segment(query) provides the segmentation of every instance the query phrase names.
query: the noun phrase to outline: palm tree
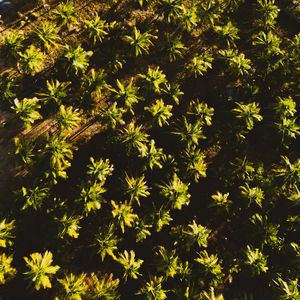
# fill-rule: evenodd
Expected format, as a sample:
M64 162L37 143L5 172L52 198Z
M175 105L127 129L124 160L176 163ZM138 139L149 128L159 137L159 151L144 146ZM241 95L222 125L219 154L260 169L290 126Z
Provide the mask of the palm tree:
M131 78L129 82L127 84L123 83L121 83L117 78L117 88L115 89L111 89L114 94L114 98L118 101L119 101L123 104L129 109L132 114L134 114L133 107L133 105L138 103L141 99L138 95L139 88L133 85L133 78Z
M226 25L220 26L214 26L214 29L219 36L221 43L225 44L229 49L232 46L236 46L235 42L239 39L238 32L239 32L238 28L233 25L231 21L229 21Z
M14 255L10 255L8 256L4 253L3 252L0 256L0 285L4 285L7 281L11 280L15 275L16 273L16 269L12 266L13 256Z
M198 253L198 257L194 260L200 265L201 269L206 276L208 277L210 286L214 286L215 287L219 285L222 281L224 275L222 271L221 261L219 259L217 254L213 254L209 255L207 251L203 250Z
M180 261L179 257L176 252L176 248L169 251L163 246L159 246L157 252L157 254L160 258L160 260L157 267L157 271L162 272L166 278L170 277L172 278L179 273L180 270L182 266L182 264Z
M147 32L141 33L135 26L133 29L132 35L125 35L123 38L124 41L131 46L134 50L135 56L137 56L141 55L145 53L149 53L149 49L153 44L151 40L152 39L156 39L157 37Z
M66 179L67 177L66 169L71 165L70 161L73 157L73 149L77 148L70 143L64 138L60 136L52 135L47 138L46 144L44 150L44 155L48 158L49 164L49 169L45 173L46 178L50 177L55 185L59 177Z
M160 0L158 4L157 3L157 8L158 12L162 14L165 19L167 19L168 24L169 23L177 19L181 14L183 10L183 5L182 0Z
M58 223L60 228L59 229L58 237L62 239L65 239L66 235L75 239L79 237L79 235L78 231L79 231L81 227L79 225L80 220L84 217L80 216L72 215L68 216L67 214L64 214L63 217L59 218L55 218Z
M188 107L187 114L188 115L194 116L198 120L200 121L207 126L211 126L212 124L212 117L214 114L214 108L210 107L204 102L200 102L199 99L197 99L190 102Z
M148 67L148 69L147 74L139 74L139 76L142 80L144 84L143 85L144 88L149 92L154 92L160 94L162 90L162 89L161 85L163 85L167 83L166 77L162 70L160 70L160 67L156 67L155 69L151 67Z
M181 96L185 94L180 89L180 85L175 83L164 83L165 87L164 87L163 91L166 97L177 104L178 105L180 101Z
M109 86L106 82L106 75L104 71L105 70L99 70L97 71L93 68L89 70L88 74L84 75L84 92L82 93L90 93L88 94L94 93L98 96L101 96L105 88L109 88Z
M256 276L266 272L269 268L267 266L267 256L265 255L257 248L254 249L252 246L247 245L247 247L245 251L246 258L244 262L246 266L250 267L250 272L252 276Z
M262 207L262 202L264 199L264 194L263 190L259 187L253 187L251 188L248 183L245 183L245 185L240 187L242 197L248 201L248 206L249 206L254 202L260 207Z
M40 24L34 29L33 34L44 49L51 50L51 48L57 48L59 44L60 38L59 33L58 35L59 29L54 23L53 23L47 20L45 21L44 21Z
M172 35L168 34L166 35L166 39L165 52L166 50L169 55L169 59L171 63L172 62L176 60L177 58L181 58L183 56L183 52L186 48L181 40L181 37L177 35Z
M25 39L25 36L22 31L18 30L11 29L6 32L3 36L0 43L0 47L1 57L3 57L7 61L11 59L14 60L18 57L18 53L22 51L23 47L23 43Z
M189 7L183 6L183 10L179 17L181 25L185 31L186 30L189 33L196 27L199 21L198 12L198 8L196 4L191 4Z
M125 123L125 121L123 119L123 114L127 111L123 108L117 107L117 102L114 102L107 108L102 109L100 114L99 117L101 121L108 122L109 126L110 126L113 128L120 124L120 125L124 125Z
M272 29L276 24L276 20L278 16L279 12L279 8L275 4L275 0L259 0L257 1L256 12L257 13L256 24L259 28L260 27L267 29Z
M72 130L80 125L81 118L78 109L73 109L73 107L71 106L66 107L63 105L61 105L58 112L55 117L60 132L66 131L68 133L72 132Z
M116 202L112 200L111 202L113 209L112 211L113 219L114 217L121 228L123 234L125 230L125 226L130 227L132 227L134 223L138 218L138 215L134 213L131 205L125 201L124 203L117 204Z
M174 173L172 178L169 182L162 185L159 185L161 195L168 200L171 205L172 208L175 209L181 210L183 205L189 205L191 195L188 193L189 183L183 183L180 179L176 173Z
M114 168L113 164L111 164L109 159L105 159L96 160L92 157L90 157L90 162L87 166L88 169L87 174L90 176L91 180L95 182L99 181L99 182L104 184L108 176L111 176L114 169Z
M63 65L66 71L69 75L72 74L78 75L80 73L84 73L89 66L89 58L93 55L93 51L85 51L80 45L75 48L75 47L68 45L66 45L64 54L62 60Z
M151 139L149 144L147 146L145 153L143 153L139 156L146 160L146 166L150 168L151 170L155 167L159 168L161 169L163 167L162 162L162 160L164 156L163 149L161 148L157 148L155 145L155 140Z
M229 193L222 193L218 191L216 193L211 196L211 197L213 201L210 206L213 207L219 207L223 208L227 211L229 211L229 209L232 204L232 200L230 200L229 195Z
M299 286L298 281L299 279L297 278L292 280L286 281L279 277L275 280L273 280L280 293L279 299L282 300L297 300L300 296Z
M95 182L93 183L87 183L82 185L80 193L80 197L79 201L82 202L83 200L84 207L84 211L86 215L90 214L92 212L96 211L100 209L103 203L105 203L105 199L103 198L102 194L106 192L106 190L103 186L103 182L99 183Z
M144 241L148 236L151 236L151 234L150 230L153 226L151 224L145 223L147 222L143 219L138 219L140 220L136 221L134 229L135 229L136 233L136 243Z
M214 25L215 23L215 21L219 20L221 16L221 5L215 1L209 0L210 1L201 2L198 7L198 12L200 20L201 23L206 24Z
M281 163L277 165L273 168L273 172L275 173L277 177L282 177L283 179L283 183L284 183L283 187L290 188L292 188L300 183L300 159L296 160L293 164L287 156L281 156Z
M99 227L99 230L95 236L95 240L93 246L97 247L97 253L100 254L102 261L105 259L106 255L108 255L112 257L115 257L114 253L117 249L117 245L120 239L118 238L114 224L111 223L111 224Z
M27 137L25 138L24 136L14 137L15 150L15 154L20 158L21 162L25 164L25 165L29 165L32 161L35 155L34 151L35 149L35 144L33 140Z
M44 204L44 200L48 197L50 189L47 187L39 185L32 188L27 188L23 186L21 189L21 197L22 197L24 202L25 202L22 208L22 211L31 207L35 210L36 210L40 209L43 205Z
M206 139L205 135L203 133L202 127L203 125L201 121L197 120L197 121L193 123L189 123L186 117L183 117L183 124L180 124L172 133L179 136L182 142L184 142L189 146L194 145L192 144L198 145L199 138L200 139Z
M116 261L121 264L124 270L124 274L123 277L126 282L128 278L129 277L135 279L137 279L140 275L139 270L142 264L143 264L143 260L141 259L136 259L134 250L129 250L131 251L124 250L124 252L120 254L118 258L116 258Z
M246 104L242 104L236 102L237 108L231 110L235 113L236 117L242 120L246 127L249 131L253 129L254 125L255 122L259 122L262 121L263 117L258 113L260 113L260 109L259 104L254 102Z
M149 188L145 180L145 176L143 175L139 177L135 178L136 177L129 177L127 173L125 175L125 184L124 191L125 195L129 195L129 203L132 204L134 200L135 201L137 202L140 207L140 199L141 197L146 198L150 195Z
M290 117L295 117L293 116L297 113L296 104L295 100L290 96L286 97L278 97L277 100L276 104L274 106L275 111L277 116L279 119L283 119L285 117L289 118Z
M244 53L240 53L240 54L235 55L228 60L228 66L231 72L237 76L243 76L249 74L251 69L252 69L251 62L251 60L246 58L245 57Z
M39 103L41 101L35 97L33 98L25 98L21 100L15 98L13 102L14 106L11 107L12 109L20 120L23 121L24 127L27 129L31 128L31 125L37 120L42 118L41 114L37 111L42 107Z
M147 300L163 300L167 299L167 296L168 290L164 290L162 286L162 284L164 280L163 276L158 277L156 276L152 277L150 277L149 281L146 282L140 290L139 290L137 294L145 296Z
M0 97L2 100L3 105L5 101L7 102L11 102L16 96L16 90L19 85L16 82L13 78L11 78L7 72L2 72L0 75Z
M288 143L290 139L296 139L299 134L300 136L300 126L297 124L296 119L297 118L287 118L285 117L280 120L280 121L275 123L276 126L281 136L281 138L282 144L286 146Z
M45 103L50 102L52 102L59 106L61 105L63 100L65 100L69 95L70 91L70 87L71 82L61 82L57 80L47 80L46 83L46 88L42 91L36 94L39 96L40 100L44 101Z
M88 288L87 294L87 298L90 299L97 300L95 299L111 300L115 300L120 298L118 294L118 289L120 282L121 281L117 278L118 279L113 279L113 274L108 274L98 275L98 276L94 273L92 273L86 277L85 282L87 284Z
M15 220L13 220L9 222L5 218L0 221L0 247L5 248L7 248L13 245L13 240L15 237L14 233L15 231Z
M134 150L141 154L143 156L144 156L147 150L147 146L148 140L149 135L145 132L144 133L143 126L141 125L137 126L134 122L131 122L124 128L119 131L119 138L126 148L128 153L130 153Z
M161 127L166 124L167 125L169 124L168 121L172 116L171 109L172 111L173 106L171 105L165 105L163 99L158 99L150 106L145 107L144 109L150 112L153 118L158 124Z
M108 25L105 20L101 20L101 19L97 13L96 13L95 17L91 20L88 20L84 21L84 27L89 39L92 39L94 45L95 44L98 42L102 42L102 41L108 34L108 30L107 32L108 26Z
M189 74L189 75L193 75L195 78L199 76L200 75L202 75L207 72L207 70L212 68L213 57L209 55L205 54L201 54L203 55L200 55L193 57L189 64L187 66L187 70Z
M88 288L85 281L86 277L86 273L82 273L78 275L75 275L72 273L69 274L65 275L65 277L61 279L58 279L58 281L62 286L63 289L61 293L62 295L62 299L67 299L74 300L78 299L79 300L83 298L80 296L84 296Z
M77 24L76 9L74 5L71 1L68 0L66 3L60 3L56 8L54 11L55 19L59 27L67 27L68 30L70 30L72 26L72 25Z
M18 56L19 56L18 62L20 65L24 73L27 74L33 75L43 70L46 56L45 55L41 50L33 45L31 45L22 53L23 52L18 52Z
M191 145L193 146L188 146L186 150L183 153L184 162L187 172L188 176L190 176L195 180L193 181L198 182L200 178L202 178L206 177L207 165L205 161L205 155L202 153L200 149L197 149L195 145Z
M29 271L25 272L25 276L29 279L34 286L36 290L51 288L52 286L50 279L60 268L58 265L52 266L53 259L53 255L50 251L46 250L43 255L37 252L33 253L28 257L24 257L26 264L27 268L29 268Z
M156 231L159 232L162 230L163 226L165 226L169 225L172 220L173 222L173 220L170 214L170 210L167 209L163 206L158 209L155 209L151 216L151 217L156 228Z

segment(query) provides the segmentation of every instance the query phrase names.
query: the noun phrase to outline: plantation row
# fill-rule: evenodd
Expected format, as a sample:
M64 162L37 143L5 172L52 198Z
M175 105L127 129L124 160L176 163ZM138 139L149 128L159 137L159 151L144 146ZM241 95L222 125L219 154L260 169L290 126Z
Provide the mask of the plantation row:
M298 279L300 271L299 210L300 197L299 112L297 105L299 101L300 34L286 27L281 10L298 11L292 1L259 0L255 1L227 0L184 1L180 0L74 1L47 4L29 14L27 19L5 29L0 36L0 116L3 120L0 129L1 178L0 183L1 206L0 225L0 294L3 299L187 299L245 299L300 299Z

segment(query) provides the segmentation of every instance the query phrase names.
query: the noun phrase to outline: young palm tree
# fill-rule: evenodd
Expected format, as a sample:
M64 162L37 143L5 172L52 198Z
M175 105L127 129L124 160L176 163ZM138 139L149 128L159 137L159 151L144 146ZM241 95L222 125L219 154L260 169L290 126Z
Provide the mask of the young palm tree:
M117 278L118 279L113 279L113 274L108 274L98 275L98 277L95 273L91 273L91 274L87 276L85 282L88 287L87 295L87 299L92 299L115 300L120 298L118 294L118 289L120 282L121 281Z
M151 40L152 39L156 39L157 37L147 32L141 33L135 26L133 29L132 35L124 35L123 40L133 48L136 57L137 56L142 55L145 53L149 53L149 49L153 44Z
M259 187L253 187L251 188L248 183L245 183L245 185L240 187L242 197L247 200L249 207L253 202L255 203L259 206L262 207L262 202L264 199L264 194L263 190Z
M2 72L0 75L0 98L2 103L4 104L4 102L11 102L15 97L16 99L16 91L18 86L19 86L13 78L11 78L7 72Z
M235 114L237 118L241 119L245 124L245 126L249 131L253 129L255 121L256 122L260 122L263 118L260 114L260 108L258 103L253 102L246 104L236 103L237 106L238 107L232 110Z
M63 100L65 100L69 95L70 91L70 87L71 82L61 82L57 80L52 80L48 81L47 79L46 84L46 88L41 92L36 94L39 96L40 100L44 101L45 103L50 102L52 102L59 106L62 104Z
M164 74L162 70L160 70L160 67L156 67L155 69L151 67L148 67L148 69L147 74L140 74L139 76L142 80L144 84L143 83L143 88L144 88L149 92L154 92L160 94L162 90L161 84L162 85L163 85L167 83L166 75Z
M151 224L147 224L145 220L143 219L139 219L136 223L134 228L136 233L136 243L144 241L149 236L151 236L151 231L149 230L153 227Z
M183 4L182 0L160 0L157 5L157 8L158 12L162 14L165 19L167 19L168 24L169 23L177 19L181 14L183 10Z
M67 1L66 3L60 3L56 8L54 11L55 18L57 25L61 27L66 27L69 31L73 25L77 23L76 10L76 9L74 5L71 1Z
M228 65L230 72L236 75L237 76L243 76L249 74L252 67L251 64L251 60L246 58L245 57L244 53L239 53L241 54L235 55L228 60Z
M296 139L299 134L300 136L300 126L297 124L296 119L297 118L287 118L285 117L280 120L280 121L275 123L276 128L277 126L278 131L281 136L282 145L287 146L289 141L292 139Z
M193 75L195 78L199 76L200 75L202 75L207 72L207 70L212 68L213 57L209 55L205 54L203 54L201 55L195 56L187 66L187 70L189 74L189 75Z
M137 294L146 297L147 300L163 300L167 299L167 295L168 291L163 289L162 284L164 281L163 275L159 277L155 276L154 277L150 277L149 281L146 282L143 286L138 292Z
M201 1L198 7L198 12L200 20L200 22L202 22L204 24L214 25L216 21L220 19L222 10L221 6L218 2L210 0L206 1Z
M89 38L90 39L94 42L92 43L95 44L98 42L102 42L102 41L108 34L108 30L107 32L108 26L108 25L105 20L101 20L101 19L97 13L96 13L95 17L91 20L87 20L83 23L85 24L84 27L87 34Z
M102 194L106 192L106 190L103 186L103 183L98 183L94 182L96 183L89 183L82 185L80 193L80 197L79 201L82 202L83 200L84 207L84 211L86 215L90 214L92 212L96 211L100 209L103 203L105 203L105 199L103 198Z
M11 280L15 275L17 270L12 266L13 256L14 255L10 255L8 256L4 253L3 252L0 256L0 285L4 285L7 281Z
M121 229L124 234L125 228L125 226L130 227L132 227L134 223L138 218L138 215L134 213L133 212L132 206L128 203L126 202L118 204L114 201L112 199L111 203L113 208L112 212L113 218L115 218Z
M69 75L72 74L78 75L80 73L84 73L87 69L89 66L89 58L93 55L93 51L85 51L80 45L75 48L75 47L68 45L66 45L65 53L64 54L62 60L63 65L66 71Z
M15 150L15 154L20 158L21 162L25 164L25 165L29 165L32 161L35 155L34 151L35 149L35 144L33 140L27 137L26 138L23 136L19 136L21 137L16 137L14 138Z
M50 189L48 187L40 186L36 186L32 188L27 188L23 186L21 189L21 195L23 199L21 199L25 202L22 208L22 211L31 207L35 210L36 210L40 209L43 205L44 204L44 200L48 197Z
M172 208L175 209L181 210L183 205L189 205L191 195L188 192L189 184L183 183L180 179L176 173L174 173L172 178L168 183L161 185L159 185L161 195L168 200L171 205Z
M53 23L49 21L44 21L36 27L33 32L34 37L36 37L36 38L40 44L45 49L49 51L52 48L57 48L59 44L60 38L59 33L58 35L59 29L54 23Z
M229 209L232 204L232 200L230 200L229 195L229 193L222 193L218 191L216 193L211 196L211 197L213 201L210 206L213 207L219 207L223 208L227 211L229 211Z
M219 36L221 43L226 45L229 49L232 46L236 47L236 43L235 42L239 39L238 32L239 32L238 28L233 25L231 21L229 21L226 25L220 26L214 26L214 29Z
M13 111L14 111L16 115L23 123L25 128L27 129L31 128L32 124L37 120L42 118L41 114L37 111L42 107L39 103L41 101L35 97L33 98L25 98L21 100L15 98L13 102L14 106L11 107Z
M145 198L149 196L150 195L149 188L145 180L145 176L143 175L139 177L135 178L136 177L129 177L127 173L125 175L125 182L126 182L124 191L125 195L129 195L129 203L131 204L135 201L137 202L140 207L140 199L141 197Z
M105 259L106 255L108 255L112 257L115 257L114 251L118 250L117 249L117 245L120 240L117 235L116 230L114 224L110 224L106 226L100 226L99 230L95 236L95 240L93 244L97 249L97 253L100 254L102 261Z
M167 209L163 206L158 209L155 209L151 217L156 228L156 231L159 232L161 231L163 227L169 225L172 220L173 222L173 220L170 214L170 210Z
M34 286L36 290L51 288L52 286L50 279L60 268L58 265L52 266L53 259L53 255L50 251L46 250L43 255L37 252L33 253L28 257L24 257L26 264L27 268L29 268L29 271L25 272L25 275L31 282Z
M80 124L81 119L79 110L77 109L73 109L73 107L71 106L66 107L63 105L61 105L55 119L59 128L60 132L66 131L68 133L72 132L74 128L78 127Z
M272 29L276 24L276 20L278 16L279 12L279 8L275 4L275 0L258 0L257 3L256 14L257 12L256 24L259 28L260 27L267 29Z
M94 93L99 96L101 96L103 92L106 88L109 88L109 86L106 82L106 75L104 71L105 70L99 70L97 71L93 68L89 70L88 74L84 75L84 89L85 89L87 93Z
M287 156L281 156L281 163L277 165L273 168L273 172L275 173L277 177L282 177L283 179L283 183L284 183L283 187L290 188L292 188L300 182L300 159L296 160L293 164Z
M123 114L127 111L123 108L117 107L117 102L113 102L108 108L102 109L100 114L99 116L100 120L106 122L113 128L114 128L118 125L124 125L125 123L125 121L123 119Z
M182 157L183 155L184 162L187 172L188 176L190 176L195 180L193 181L198 182L200 178L204 178L206 177L207 165L205 161L205 156L201 151L200 149L197 149L195 145L191 146L188 146L186 150L184 151Z
M15 220L13 220L9 222L7 222L6 218L5 218L0 221L0 247L5 248L6 248L13 245L13 240L15 237L14 233L15 229Z
M280 293L279 299L282 300L295 300L299 299L300 295L300 290L298 282L299 279L297 278L292 280L286 281L279 277L275 280L273 280Z
M116 261L121 264L124 270L124 274L123 277L126 282L129 277L135 279L137 279L140 275L139 270L142 264L143 264L143 260L141 259L136 259L134 250L129 250L131 251L124 250L124 252L120 254L118 258L116 258Z
M185 94L180 89L180 85L175 83L164 83L165 86L163 90L164 93L166 98L178 105L180 101L181 96Z
M128 108L132 114L134 114L133 107L133 105L138 103L141 99L138 95L139 88L133 85L133 78L131 78L131 79L127 84L123 83L121 83L117 78L117 88L115 89L111 89L114 94L114 98L118 101L120 102Z
M181 263L178 255L177 254L175 249L173 249L169 251L163 246L159 246L157 252L157 254L160 258L157 268L158 271L163 273L166 278L170 277L172 278L179 273L179 272L181 268Z
M253 249L253 247L248 245L245 251L246 258L244 262L246 266L250 267L250 272L252 276L256 276L266 272L269 268L267 266L267 256L262 253L258 248Z
M113 164L111 164L109 159L104 159L96 160L92 157L90 157L90 162L87 166L88 170L87 173L91 179L92 183L93 181L95 182L99 181L101 183L105 183L106 180L108 176L111 176L114 169L114 168Z
M181 40L181 37L177 35L173 35L167 34L166 36L166 40L165 51L169 54L169 58L170 62L172 62L179 58L183 57L183 51L187 49L186 48Z
M86 273L82 273L78 275L73 275L75 274L71 273L66 275L63 279L58 279L58 281L62 286L62 290L61 295L62 299L76 299L80 300L85 295L88 288L85 281L86 277Z
M182 28L188 32L189 33L191 33L194 28L196 28L197 25L199 21L198 12L198 8L196 4L191 4L193 5L187 6L189 7L183 6L183 9L182 14L180 14L179 18Z
M10 30L5 33L1 39L0 45L0 49L1 57L3 57L7 61L11 59L14 60L18 57L18 53L22 51L23 47L23 43L25 39L25 37L21 30Z
M139 153L143 156L144 156L147 150L147 146L148 140L149 135L148 134L144 132L143 127L142 125L138 126L133 122L132 121L129 125L119 131L119 138L123 144L124 144L127 149L128 153L131 153L133 150L138 152Z
M150 106L145 107L144 109L150 112L155 122L157 122L160 127L161 127L166 124L167 125L169 125L168 118L169 120L172 116L172 112L171 111L173 107L172 105L165 105L163 99L158 99L157 101Z
M22 53L23 52L18 52L18 56L19 56L18 62L20 65L24 73L27 74L33 75L43 70L44 66L44 62L46 57L44 53L38 48L33 45L31 45Z
M78 231L79 231L81 227L79 225L80 220L84 217L80 216L72 215L68 216L67 214L64 214L62 218L56 218L56 220L58 223L60 228L59 229L58 237L62 239L66 239L66 235L75 239L79 237L79 235Z
M200 266L204 274L208 277L210 286L214 286L215 287L219 285L222 281L224 275L222 271L221 261L219 259L217 254L213 254L209 255L207 251L205 250L204 250L200 252L199 251L198 256L195 260Z
M179 136L182 142L186 143L188 147L189 146L194 145L192 144L198 145L199 138L200 139L204 139L206 138L204 134L203 133L202 127L203 125L201 121L197 121L193 123L189 123L186 117L184 117L183 120L182 124L177 127L173 133L174 134Z
M212 124L212 117L214 114L214 108L208 106L205 102L201 102L197 99L190 102L188 107L187 114L188 115L194 116L200 121L207 126L211 126Z
M151 139L149 144L147 146L146 152L139 156L146 160L146 166L150 168L151 170L155 167L159 168L161 169L163 167L162 162L164 156L163 149L161 148L157 148L155 145L155 140Z
M63 137L54 135L48 137L46 143L44 150L44 154L49 160L49 169L45 173L46 178L50 177L55 185L59 177L66 179L67 177L66 169L71 165L70 161L73 157L73 149L77 149Z

